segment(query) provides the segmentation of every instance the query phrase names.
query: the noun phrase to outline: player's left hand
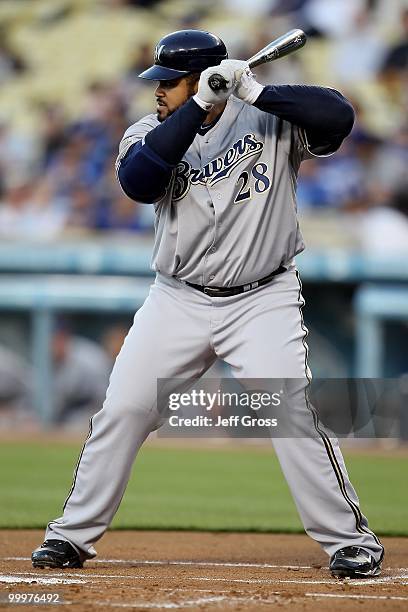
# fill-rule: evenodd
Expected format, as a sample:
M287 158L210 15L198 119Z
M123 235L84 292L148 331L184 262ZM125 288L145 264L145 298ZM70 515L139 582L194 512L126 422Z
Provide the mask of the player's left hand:
M261 93L264 88L264 86L257 82L255 75L251 71L248 64L245 61L246 66L236 87L234 91L234 95L249 104L253 104L257 99Z
M248 64L239 60L223 60L221 64L208 68L202 72L200 77L197 94L193 98L198 104L207 110L206 105L211 105L218 104L225 101L233 92L242 75L243 71ZM226 84L225 88L215 91L209 86L209 80L211 76L216 74L224 78Z

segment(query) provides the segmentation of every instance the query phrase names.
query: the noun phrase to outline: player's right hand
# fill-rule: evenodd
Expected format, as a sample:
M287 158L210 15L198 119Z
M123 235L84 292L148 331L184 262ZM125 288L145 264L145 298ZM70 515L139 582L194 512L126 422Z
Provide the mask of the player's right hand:
M201 102L208 106L222 103L232 94L243 73L246 63L235 60L225 60L219 65L208 68L201 73L199 82L198 91L194 98L200 106L205 107ZM223 89L216 91L212 90L208 82L211 76L216 74L221 76L225 79L226 85Z
M264 88L264 86L257 82L255 75L253 74L248 66L243 72L241 76L240 80L234 92L234 95L249 104L253 104L258 98L262 92Z

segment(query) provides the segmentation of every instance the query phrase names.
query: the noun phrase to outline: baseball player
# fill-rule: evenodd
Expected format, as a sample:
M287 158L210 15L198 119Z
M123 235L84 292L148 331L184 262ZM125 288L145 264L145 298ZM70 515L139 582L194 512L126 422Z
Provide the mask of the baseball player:
M353 127L354 111L346 99L336 90L314 86L260 85L245 61L229 60L226 47L218 37L205 31L185 30L166 35L156 46L154 65L139 76L156 81L156 113L144 117L129 128L121 141L116 173L124 191L133 200L153 204L156 213L155 238L152 265L157 277L142 308L138 311L115 364L103 407L91 420L89 433L76 468L74 480L61 517L48 523L45 542L32 553L34 567L82 567L84 561L97 555L93 546L110 525L124 493L137 451L150 432L160 424L156 379L197 379L219 358L228 363L234 375L240 378L294 378L304 382L291 398L290 409L299 414L317 433L311 437L274 439L274 446L307 534L319 542L330 558L330 568L333 576L368 577L379 575L384 549L360 510L358 498L349 480L337 441L329 437L307 401L306 389L310 379L300 279L293 258L305 249L296 216L296 180L301 161L309 157L334 154ZM215 73L225 78L226 87L214 93L207 81Z

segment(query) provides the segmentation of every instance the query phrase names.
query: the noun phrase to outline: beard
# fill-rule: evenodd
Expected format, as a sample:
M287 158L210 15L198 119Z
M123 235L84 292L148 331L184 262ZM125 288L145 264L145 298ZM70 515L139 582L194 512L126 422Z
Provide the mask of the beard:
M157 120L161 123L163 122L174 113L177 109L173 110L172 111L168 110L167 114L165 117L161 117L159 113L156 114Z
M187 97L178 107L173 109L174 110L169 110L167 106L164 107L167 108L167 113L165 117L161 117L159 113L157 111L156 115L157 119L161 124L163 122L185 104L195 93L194 84L192 83L193 84L189 84L187 95Z

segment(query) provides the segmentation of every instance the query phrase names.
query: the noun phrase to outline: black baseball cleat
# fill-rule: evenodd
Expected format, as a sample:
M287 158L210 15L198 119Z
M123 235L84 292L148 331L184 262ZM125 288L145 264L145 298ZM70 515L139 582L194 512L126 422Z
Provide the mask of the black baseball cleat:
M331 559L330 564L330 570L332 575L337 578L368 578L380 575L383 555L377 562L370 553L360 547L350 546L338 550Z
M78 553L69 542L54 539L47 540L33 552L31 557L33 567L40 568L50 567L51 568L82 568L83 564Z

